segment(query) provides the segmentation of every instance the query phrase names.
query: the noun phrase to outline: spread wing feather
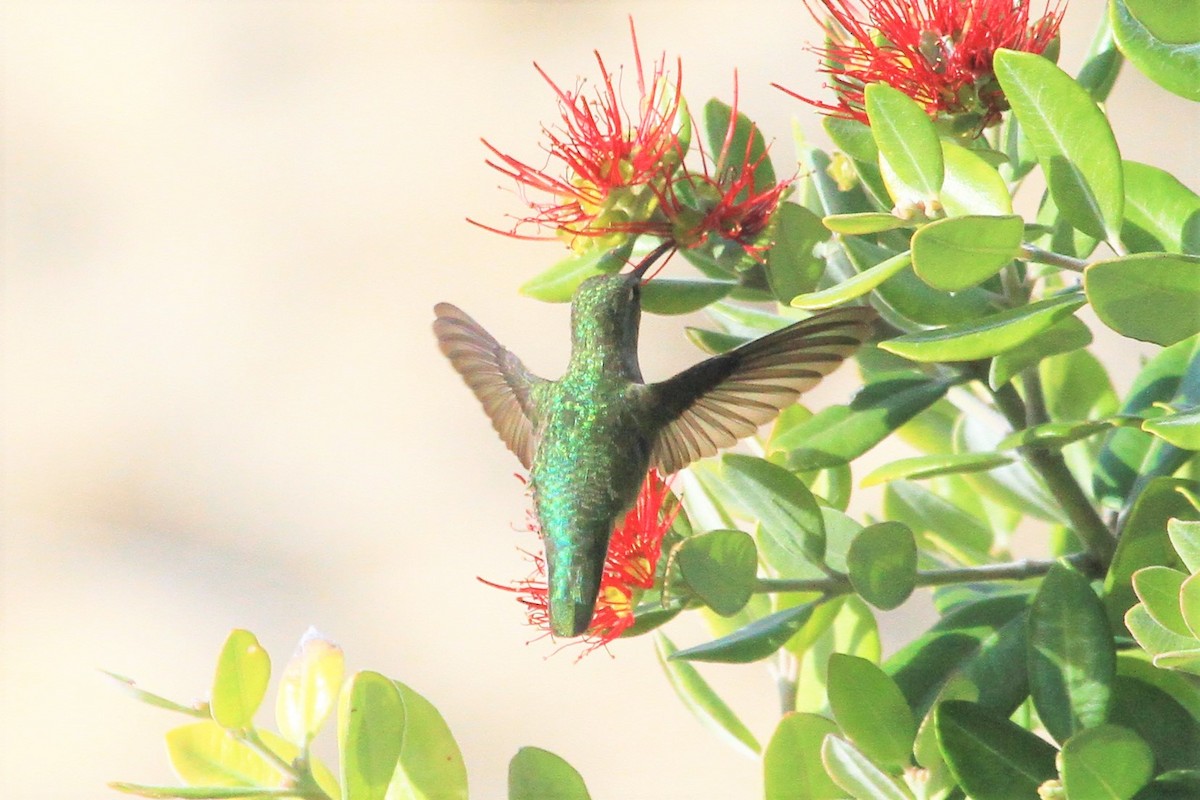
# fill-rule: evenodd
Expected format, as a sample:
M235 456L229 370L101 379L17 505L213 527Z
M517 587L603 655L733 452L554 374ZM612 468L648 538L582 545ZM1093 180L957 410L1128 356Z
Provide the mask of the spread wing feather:
M441 351L450 361L480 402L500 437L526 468L530 468L536 446L536 414L532 394L536 386L546 382L527 370L520 359L497 342L486 330L460 309L448 303L438 303L434 309L436 317L433 327Z
M713 454L752 434L832 371L865 341L876 312L864 306L828 311L769 334L700 363L667 380L646 386L647 407L661 414L660 429L652 449L651 464L667 475L696 460Z

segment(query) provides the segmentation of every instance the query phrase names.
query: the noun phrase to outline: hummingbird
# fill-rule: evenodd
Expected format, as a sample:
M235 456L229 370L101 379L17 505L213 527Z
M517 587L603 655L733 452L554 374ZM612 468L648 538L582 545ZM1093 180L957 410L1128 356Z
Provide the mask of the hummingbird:
M876 312L866 307L849 307L823 312L709 358L661 382L645 383L638 364L641 282L646 271L673 243L656 248L631 271L588 278L574 293L571 310L572 347L566 372L557 381L539 378L464 311L448 303L437 303L433 327L440 349L477 397L501 438L529 472L534 511L546 548L550 626L553 634L569 638L584 633L592 621L611 533L632 505L651 466L666 476L755 432L851 355L867 337Z

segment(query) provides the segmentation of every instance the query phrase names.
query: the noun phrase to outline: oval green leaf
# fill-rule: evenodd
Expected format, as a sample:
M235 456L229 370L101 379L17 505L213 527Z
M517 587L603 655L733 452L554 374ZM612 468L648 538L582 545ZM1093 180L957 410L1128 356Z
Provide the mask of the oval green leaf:
M774 232L774 242L767 254L765 266L769 285L777 301L786 304L796 295L814 290L825 271L825 260L814 254L814 248L820 243L829 239L830 235L817 215L809 209L794 203L785 202L780 205L773 218Z
M364 671L354 675L341 693L338 716L341 783L345 800L384 800L402 748L405 726L405 706L394 683L379 673Z
M939 220L918 228L911 241L913 266L917 275L929 285L942 291L958 291L975 286L990 278L1019 255L1024 232L1024 222L1020 216L961 216Z
M1184 616L1182 605L1181 590L1189 575L1166 566L1151 566L1139 570L1133 574L1133 588L1139 599L1154 620L1168 629L1182 636L1193 636L1194 632L1190 630Z
M762 748L755 736L692 665L675 657L679 651L671 640L660 632L656 637L656 652L658 660L677 695L686 708L705 725L715 731L737 748L756 758Z
M715 530L693 536L684 540L677 550L674 557L687 584L700 599L718 614L728 617L740 611L749 600L756 585L756 573L758 561L757 549L751 535L739 530Z
M1163 88L1189 100L1200 101L1200 42L1195 41L1185 44L1175 44L1161 39L1131 13L1126 3L1121 0L1113 0L1109 5L1109 18L1115 39L1123 54L1144 74ZM1186 30L1185 25L1178 30Z
M1061 776L1067 797L1097 800L1129 800L1152 778L1155 758L1148 745L1133 731L1114 725L1103 725L1079 733L1064 743L1061 753Z
M906 251L883 261L861 272L838 284L820 291L799 295L791 300L791 306L810 310L826 309L842 304L867 294L888 279L900 272L911 263L911 253Z
M1055 748L1035 734L1020 727L1006 718L979 705L964 701L950 700L940 704L935 713L935 726L943 756L962 789L975 800L1027 800L1038 796L1038 788L1043 782L1056 776Z
M1188 633L1195 638L1200 639L1200 572L1187 578L1180 587L1178 595L1178 605Z
M230 633L225 642L219 657L212 690L210 709L213 719L221 726L231 729L239 729L249 726L265 695L270 677L270 658L253 634L247 630L237 629Z
M765 800L837 800L845 794L830 778L825 770L820 757L821 746L826 735L839 732L837 725L827 718L814 714L792 712L785 715L780 721L763 755L763 767Z
M311 741L337 702L344 674L344 655L339 646L321 636L314 628L310 628L302 637L298 650L285 667L276 696L276 721L281 734L298 747L305 747Z
M865 104L871 130L882 156L905 187L921 198L936 198L942 186L944 174L944 165L941 145L934 125L920 105L899 90L882 83L876 83L865 87Z
M946 175L939 195L944 209L949 217L969 215L1007 215L1012 213L1012 199L1005 181L994 167L973 151L948 141L941 141Z
M1085 291L1098 317L1108 326L1122 335L1167 346L1174 344L1200 331L1200 257L1155 253L1141 253L1091 264L1084 272Z
M918 479L934 477L940 475L986 471L1011 464L1014 459L1000 453L985 453L974 453L939 454L901 459L879 467L864 477L860 482L860 486L867 487L903 478L908 479Z
M880 348L912 360L922 362L964 361L988 358L1016 347L1043 333L1061 319L1072 313L1086 302L1084 295L1073 293L1053 297L997 313L970 322L954 324L939 329L908 334L879 343Z
M1177 554L1189 571L1193 573L1200 572L1200 521L1188 521L1180 519L1170 519L1167 523L1167 529L1170 543Z
M755 165L753 176L753 189L757 192L768 190L776 185L776 176L769 158L763 134L745 114L739 112L733 124L732 136L729 135L731 118L733 111L732 107L714 97L704 105L705 131L710 153L714 159L722 159L722 169L733 170L735 175L740 176L747 165Z
M1200 231L1200 196L1169 173L1159 168L1132 161L1124 161L1124 173L1126 190L1125 223L1122 229L1122 239L1132 252L1153 251L1200 254L1195 237Z
M829 659L828 680L829 704L835 719L848 738L869 758L892 771L902 770L910 765L912 748L916 733L916 722L904 696L892 678L876 665L864 659L835 652Z
M1074 227L1092 237L1118 242L1123 214L1124 187L1121 161L1115 138L1106 118L1085 89L1053 63L1039 55L1001 49L996 52L993 63L995 73L1024 133L1031 142L1047 181L1048 187L1063 217Z
M1008 450L1021 447L1044 450L1058 450L1071 443L1111 429L1120 424L1136 424L1136 418L1128 417L1111 417L1103 419L1080 422L1051 422L1023 429L1007 436L996 445L998 450Z
M581 256L572 254L519 287L518 291L526 296L547 302L569 302L580 284L589 277L601 274L618 272L625 266L632 252L633 243L629 241L609 250L591 250Z
M748 663L766 658L775 652L803 627L811 616L816 602L784 609L757 620L727 635L706 643L675 652L669 658L682 660L726 663Z
M568 762L551 752L534 747L521 747L509 763L508 776L508 800L544 800L549 797L558 800L590 800L590 795L582 777Z
M913 796L906 786L886 773L848 742L833 735L827 735L821 748L822 761L827 772L839 786L857 800L912 800Z
M393 681L403 706L403 737L397 765L388 790L388 800L394 797L406 800L467 800L467 775L461 752L446 722L432 703L403 683Z
M856 592L868 603L883 610L896 608L908 599L914 589L917 575L917 550L912 531L902 523L889 521L867 526L852 540L847 557L849 578Z
M1198 643L1195 637L1181 635L1170 630L1154 619L1144 605L1140 603L1129 609L1124 618L1127 628L1139 645L1155 658L1163 654L1183 652L1196 648Z
M677 315L691 313L697 311L729 294L737 285L737 281L723 280L670 278L655 278L641 286L641 305L643 310L649 313L664 315Z
M1055 565L1043 580L1030 611L1028 638L1028 665L1031 695L1034 705L1048 732L1058 741L1064 742L1080 730L1098 725L1105 721L1111 701L1116 662L1113 640L1102 604L1084 576L1062 565Z

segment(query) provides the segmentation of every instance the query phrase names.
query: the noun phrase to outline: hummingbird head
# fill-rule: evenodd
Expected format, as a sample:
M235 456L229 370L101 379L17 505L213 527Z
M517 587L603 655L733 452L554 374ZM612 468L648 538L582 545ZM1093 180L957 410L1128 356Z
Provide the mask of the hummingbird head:
M575 352L598 350L606 345L614 345L615 352L636 357L637 338L640 319L640 290L644 275L660 256L673 247L673 243L668 241L660 245L629 272L595 276L583 282L577 290L572 302L572 320L573 342Z

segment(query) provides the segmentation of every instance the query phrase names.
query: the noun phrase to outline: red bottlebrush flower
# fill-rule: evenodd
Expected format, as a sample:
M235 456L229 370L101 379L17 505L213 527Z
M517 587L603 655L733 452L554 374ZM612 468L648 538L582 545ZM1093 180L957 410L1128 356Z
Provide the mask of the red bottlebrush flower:
M586 646L580 657L616 639L635 622L634 608L641 593L653 586L664 537L672 525L679 506L664 507L671 496L668 484L656 470L651 470L644 482L634 506L614 529L609 544L596 607L590 626L578 640ZM542 556L533 554L534 570L531 576L508 587L484 581L488 585L514 593L525 607L529 624L549 633L550 628L546 563ZM538 532L536 522L530 519L530 530Z
M690 123L680 112L681 65L677 62L674 84L665 69L665 58L658 59L647 81L631 19L630 28L633 41L639 95L636 119L629 113L599 52L595 53L602 81L592 96L585 92L582 82L573 92L560 88L535 63L535 67L558 96L561 120L557 127L542 126L548 165L538 168L505 154L484 139L496 159L486 163L517 182L521 189L549 195L549 199L524 198L534 213L518 219L510 231L496 231L516 238L545 239L553 236L521 234L523 228L549 229L567 237L601 237L616 233L661 232L661 226L650 222L654 192L637 190L656 181L661 183L682 160L681 127Z
M710 173L706 155L701 148L702 172L698 174L684 168L681 175L669 183L660 197L661 208L671 223L671 237L679 248L690 249L704 245L714 234L726 240L737 242L750 255L758 260L771 244L764 236L768 225L791 182L787 180L759 189L754 186L757 170L767 157L766 151L755 158L752 153L755 134L753 127L745 138L746 142L737 167L731 165L731 150L738 122L738 93L735 73L734 99L722 148Z
M966 118L959 130L980 130L996 122L1008 106L992 71L992 57L999 47L1041 54L1056 34L1062 18L1061 2L1046 6L1042 16L1030 22L1030 0L819 0L837 26L830 29L831 42L825 47L811 48L829 63L822 70L831 76L837 103L813 100L778 87L832 115L866 122L864 87L877 81L889 84L920 103L932 117L961 115Z

